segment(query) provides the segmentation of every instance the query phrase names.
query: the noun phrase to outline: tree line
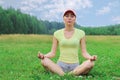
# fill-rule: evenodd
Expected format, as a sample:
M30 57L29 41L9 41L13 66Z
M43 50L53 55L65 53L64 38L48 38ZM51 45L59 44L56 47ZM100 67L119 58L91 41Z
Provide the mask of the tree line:
M26 14L21 12L20 9L15 10L15 9L11 7L6 9L3 9L1 6L0 8L0 34L53 34L54 32L55 31L59 29L64 28L64 24L62 22L58 22L52 21L54 22L44 21L40 19L38 19L34 16L30 16L32 15ZM76 28L84 30L87 35L120 35L120 24L110 25L109 26L91 27L79 26L81 25L76 24L75 26Z

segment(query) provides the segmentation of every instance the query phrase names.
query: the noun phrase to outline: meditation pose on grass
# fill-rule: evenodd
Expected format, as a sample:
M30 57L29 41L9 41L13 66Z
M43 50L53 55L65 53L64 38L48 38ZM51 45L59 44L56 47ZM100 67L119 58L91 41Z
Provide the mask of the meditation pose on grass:
M82 30L75 28L74 26L76 19L76 15L74 11L72 10L66 10L64 13L63 18L65 26L63 29L58 30L54 32L52 47L50 52L46 54L42 54L41 52L38 52L38 58L41 59L41 63L45 69L46 69L52 72L59 74L61 76L65 75L66 73L74 75L79 75L86 74L93 68L94 64L94 62L97 58L97 56L95 55L92 56L87 52L86 47L85 36L85 32ZM56 51L59 44L60 52L59 58L57 62L58 63L54 63L50 58L54 57L56 55ZM78 58L79 47L81 50L81 52L84 58L86 58L86 62L85 60L84 62L79 64L79 56Z

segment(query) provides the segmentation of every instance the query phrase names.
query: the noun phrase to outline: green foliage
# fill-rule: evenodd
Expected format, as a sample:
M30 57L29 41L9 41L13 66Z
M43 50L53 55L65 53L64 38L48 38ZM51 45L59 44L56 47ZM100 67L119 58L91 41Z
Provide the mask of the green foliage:
M79 27L79 29L81 29L85 31L87 35L120 35L120 24L118 24L114 25L105 26L97 27Z
M35 17L33 16L31 16L27 14L23 14L19 9L17 10L16 10L12 8L11 7L5 10L0 7L0 34L11 34L15 33L20 34L33 34L40 33L38 34L43 33L41 34L45 33L46 28L44 24Z
M0 35L0 80L119 80L120 78L120 64L119 58L120 54L120 36L86 36L87 45L87 49L88 51L91 55L96 54L98 57L97 62L96 60L95 65L94 67L88 75L80 76L74 76L68 75L66 74L65 76L61 77L56 74L53 74L45 70L40 63L40 61L37 57L37 52L40 51L45 54L49 52L51 50L52 42L52 36L44 35ZM57 51L56 57L52 59L55 63L57 61L59 54L59 50L57 50ZM84 60L80 52L80 56L79 58L82 63Z
M0 8L0 34L53 34L54 32L55 31L59 29L64 28L64 23L60 22L53 22L38 20L35 16L31 16L27 14L22 13L19 9L15 10L15 9L11 7L7 9L6 10L1 7ZM75 24L76 28L81 29L83 29L86 33L88 35L120 35L120 24L111 25L107 26L93 27L83 27L79 25L77 23Z

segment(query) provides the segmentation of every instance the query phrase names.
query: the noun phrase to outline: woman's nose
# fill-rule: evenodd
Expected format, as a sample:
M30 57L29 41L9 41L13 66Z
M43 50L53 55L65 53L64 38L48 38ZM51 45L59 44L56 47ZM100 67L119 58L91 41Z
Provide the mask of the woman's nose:
M69 19L71 19L70 15L68 18Z

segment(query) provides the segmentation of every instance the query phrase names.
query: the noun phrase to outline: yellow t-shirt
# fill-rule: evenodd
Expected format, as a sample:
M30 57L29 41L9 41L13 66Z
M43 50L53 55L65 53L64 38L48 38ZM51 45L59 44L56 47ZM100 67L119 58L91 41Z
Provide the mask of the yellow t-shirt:
M75 28L75 32L73 33L72 37L68 39L66 37L65 39L64 33L64 29L56 30L58 31L54 32L54 37L58 40L59 44L60 52L59 61L65 62L68 63L79 63L78 55L78 51L80 47L80 42L81 38L85 36L85 32L79 29Z

